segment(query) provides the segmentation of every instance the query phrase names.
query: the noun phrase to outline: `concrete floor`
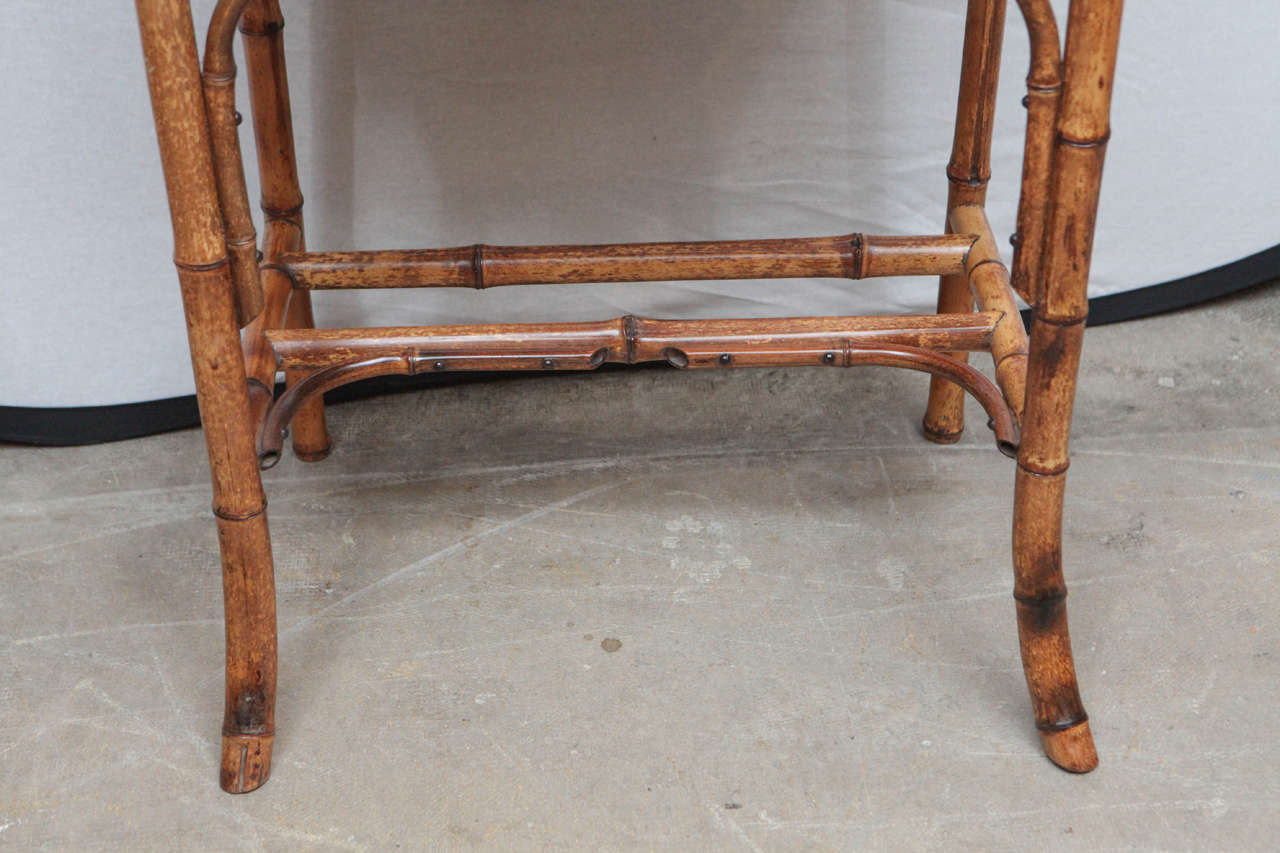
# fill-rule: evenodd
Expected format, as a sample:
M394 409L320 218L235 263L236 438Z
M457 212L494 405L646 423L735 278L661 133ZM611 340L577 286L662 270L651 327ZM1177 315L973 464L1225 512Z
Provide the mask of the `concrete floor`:
M1091 776L1069 776L1039 753L1018 658L1007 544L1013 464L995 452L976 405L963 443L938 448L917 435L925 384L920 375L883 369L698 372L644 371L463 386L330 408L338 451L322 464L286 460L267 475L279 584L281 663L276 761L267 787L239 798L216 788L222 657L220 582L201 435L196 430L105 446L65 449L0 448L0 708L0 847L200 849L1054 849L1273 850L1280 836L1280 571L1280 288L1269 287L1204 308L1088 332L1064 544L1079 672L1103 764Z

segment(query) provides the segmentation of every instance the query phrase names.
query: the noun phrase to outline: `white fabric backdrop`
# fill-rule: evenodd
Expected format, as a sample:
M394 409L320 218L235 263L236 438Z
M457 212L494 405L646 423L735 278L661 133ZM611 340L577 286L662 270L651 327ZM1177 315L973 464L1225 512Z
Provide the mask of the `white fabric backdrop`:
M876 233L935 233L940 229L962 36L962 0L654 0L644 3L596 0L285 0L295 114L311 248L416 248L474 243L594 242ZM167 214L132 4L53 4L39 0L6 0L0 7L3 132L0 137L2 283L0 406L100 406L192 392ZM1269 247L1280 240L1280 104L1275 49L1280 42L1280 5L1273 0L1238 0L1222 15L1189 0L1130 0L1125 23L1093 284L1095 296L1192 274ZM328 325L603 318L629 312L657 316L755 316L931 309L932 281L902 280L662 284L318 294L317 319ZM998 236L1011 233L1018 182L1027 48L1020 18L1011 3L989 205ZM199 32L213 2L196 0Z

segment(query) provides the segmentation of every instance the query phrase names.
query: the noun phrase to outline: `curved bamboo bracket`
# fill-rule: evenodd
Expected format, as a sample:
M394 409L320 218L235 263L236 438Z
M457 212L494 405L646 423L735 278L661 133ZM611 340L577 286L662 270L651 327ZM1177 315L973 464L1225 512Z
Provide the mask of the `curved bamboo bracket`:
M854 344L846 341L840 349L746 349L736 352L667 347L660 352L670 365L687 369L808 365L844 367L867 365L905 368L944 378L964 389L982 405L989 417L988 427L995 433L997 447L1003 455L1016 459L1019 443L1019 427L999 388L976 369L947 355L917 347L882 344ZM309 400L328 391L361 380L381 376L464 370L593 370L610 359L607 347L592 352L575 355L508 354L441 357L400 355L379 357L330 366L312 371L290 387L273 403L262 424L257 441L259 465L264 471L278 464L289 424L296 412Z

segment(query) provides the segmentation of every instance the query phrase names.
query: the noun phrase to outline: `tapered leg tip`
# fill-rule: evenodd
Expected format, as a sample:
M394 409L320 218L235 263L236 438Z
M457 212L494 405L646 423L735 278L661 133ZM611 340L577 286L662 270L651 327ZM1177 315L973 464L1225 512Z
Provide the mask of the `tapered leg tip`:
M236 735L224 734L222 738L222 753L220 783L223 790L232 794L247 793L261 787L269 778L273 735Z
M317 462L323 460L329 456L333 446L329 444L317 449L310 449L300 448L295 445L294 450L295 457L304 462Z
M1045 755L1059 767L1072 773L1087 773L1096 768L1099 762L1088 721L1084 721L1067 729L1052 731L1041 730L1040 735Z
M923 434L926 439L934 443L941 444L953 444L959 441L963 434L963 429L951 431L933 427L926 421L923 425Z

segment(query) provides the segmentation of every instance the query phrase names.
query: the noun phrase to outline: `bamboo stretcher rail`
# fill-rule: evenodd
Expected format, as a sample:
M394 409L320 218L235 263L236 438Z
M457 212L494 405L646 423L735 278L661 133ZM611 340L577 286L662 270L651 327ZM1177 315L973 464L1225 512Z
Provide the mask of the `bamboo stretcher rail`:
M846 343L906 346L935 350L988 351L999 314L973 313L961 315L908 315L804 318L689 320L661 320L629 316L590 322L327 329L286 329L265 332L282 369L304 371L388 356L432 359L442 365L436 369L514 369L587 369L605 361L633 364L649 361L668 361L674 352L720 358L727 353L740 364L754 350L813 352L839 352Z
M1024 409L1028 351L1028 336L1017 306L1008 271L1000 257L993 233L983 207L979 205L961 205L949 211L949 222L954 231L980 235L966 258L966 271L971 289L980 309L1000 316L993 331L991 351L998 383L1015 415L1020 419Z
M671 322L628 317L599 324L564 324L577 327L606 326L594 335L585 328L564 329L564 341L550 336L543 342L525 339L517 352L493 348L493 336L441 352L375 355L320 367L287 389L269 411L258 434L257 446L260 466L266 470L278 462L289 423L297 410L327 391L359 380L388 375L409 375L442 370L590 370L606 362L632 363L662 359L679 368L707 368L801 366L846 367L872 365L906 368L946 378L975 397L987 413L1000 453L1015 458L1019 440L1018 425L999 388L973 367L929 349L849 336L822 348L822 342L802 335L773 337L751 336L692 338L670 328ZM683 348L670 345L674 341L684 344Z
M281 259L299 289L458 287L482 288L531 284L827 277L855 279L889 276L961 274L973 237L965 235L915 236L875 236L854 234L832 237L756 240L541 246L473 246L419 250L294 253Z

